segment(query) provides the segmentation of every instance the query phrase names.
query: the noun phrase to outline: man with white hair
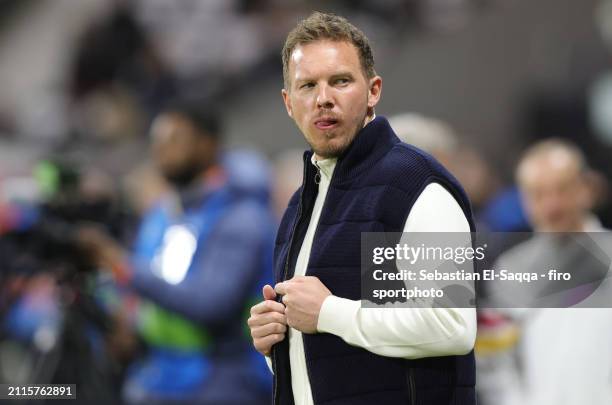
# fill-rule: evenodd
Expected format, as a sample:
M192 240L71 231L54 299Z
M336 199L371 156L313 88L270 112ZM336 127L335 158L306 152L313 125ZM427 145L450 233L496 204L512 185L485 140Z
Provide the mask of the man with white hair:
M517 287L516 294L504 294L503 299L512 306L519 306L518 296L522 296L520 304L532 308L512 308L501 310L521 327L521 337L516 349L516 366L496 371L506 373L503 381L498 381L502 391L495 394L492 403L501 404L542 405L570 405L581 404L602 405L612 403L612 311L607 308L594 308L609 303L610 291L604 268L594 285L599 288L589 291L589 298L600 296L604 299L597 304L580 304L589 308L571 308L572 304L558 306L553 294L532 291L524 286ZM593 253L579 244L563 243L574 240L577 232L599 232L604 230L591 212L592 198L587 179L589 170L582 152L571 143L558 139L548 139L535 144L524 153L518 165L516 176L526 211L537 235L500 256L494 268L528 272L540 269L542 264L550 266L565 265L572 270L576 280L593 270ZM564 298L576 298L575 293L564 291ZM592 236L594 241L601 244L604 236ZM600 246L602 252L609 256L610 249ZM575 282L579 289L590 284Z

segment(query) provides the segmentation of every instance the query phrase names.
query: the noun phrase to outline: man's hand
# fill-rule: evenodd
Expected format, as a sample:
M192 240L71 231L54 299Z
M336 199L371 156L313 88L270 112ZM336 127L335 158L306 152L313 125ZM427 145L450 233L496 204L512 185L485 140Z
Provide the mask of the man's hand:
M79 244L99 265L111 268L120 263L124 263L128 254L122 246L104 231L99 227L92 225L84 225L78 228L77 237Z
M275 292L283 296L282 301L285 305L285 314L288 325L304 333L316 333L319 313L325 298L331 294L330 290L316 277L310 276L297 276L292 279L284 282L278 283L275 287Z
M281 341L285 338L287 327L287 323L285 315L285 306L275 301L276 294L274 290L269 284L263 287L263 294L264 300L251 308L251 315L247 322L250 328L254 346L258 352L266 356L269 356L273 345Z
M99 227L91 225L83 225L79 227L77 234L77 240L80 246L90 259L102 269L106 269L111 271L118 282L123 283L127 282L131 275L127 265L129 254L122 246L109 235Z

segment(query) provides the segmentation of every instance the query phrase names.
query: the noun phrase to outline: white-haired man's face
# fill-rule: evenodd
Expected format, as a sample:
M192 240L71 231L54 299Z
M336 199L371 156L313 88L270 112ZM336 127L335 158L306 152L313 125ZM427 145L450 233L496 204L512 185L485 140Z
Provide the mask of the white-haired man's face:
M526 211L535 230L543 232L569 232L582 231L586 217L591 207L591 194L578 162L568 153L561 151L555 151L529 158L520 164L518 172L518 181Z

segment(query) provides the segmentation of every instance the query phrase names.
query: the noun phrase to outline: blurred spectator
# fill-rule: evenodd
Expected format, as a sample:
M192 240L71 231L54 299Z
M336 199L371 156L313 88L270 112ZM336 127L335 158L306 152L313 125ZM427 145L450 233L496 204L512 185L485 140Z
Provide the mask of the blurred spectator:
M130 404L164 403L231 404L256 404L269 402L270 376L264 361L252 349L244 326L251 298L261 295L260 287L270 275L272 231L274 222L269 209L269 186L266 166L256 155L246 152L221 153L220 127L217 115L192 103L176 103L164 110L155 120L151 130L153 156L159 170L168 182L170 192L145 215L136 244L131 267L126 265L128 253L111 240L94 230L82 231L82 240L94 249L103 264L128 277L130 285L144 298L137 314L139 332L149 348L147 356L130 370L124 388L124 400Z
M454 132L450 126L443 121L414 113L403 113L389 118L390 124L399 137L403 142L411 144L421 149L435 157L439 160L441 164L448 168L454 153L458 147L459 142Z
M474 211L477 229L481 231L489 230L495 232L528 230L525 216L519 201L518 193L514 187L503 188L493 169L492 165L473 148L462 144L452 128L443 121L414 113L403 113L390 118L390 123L402 141L414 145L432 155L437 159L460 181L469 197Z
M76 110L74 116L76 129L87 135L97 135L101 137L113 137L140 134L143 123L149 120L174 93L174 82L171 73L157 53L156 49L133 16L132 10L124 4L116 8L111 14L87 29L81 37L77 47L72 65L70 91Z
M275 177L273 193L273 204L276 217L280 220L288 204L291 197L294 193L296 189L300 187L302 180L302 169L294 163L302 159L303 151L296 149L282 151L274 160L274 169Z
M531 147L523 156L518 166L517 173L517 179L523 198L524 203L531 223L538 232L574 232L593 231L602 229L597 220L590 212L593 205L593 198L588 183L589 170L585 158L578 148L566 141L551 139L539 143Z
M136 211L138 217L141 218L155 206L158 201L162 198L164 194L168 193L168 185L151 162L146 162L137 166L124 177L123 186L126 192L126 197L129 201L129 205Z
M557 405L585 403L599 405L612 403L612 311L607 308L515 308L502 311L520 328L520 343L512 350L512 329L505 321L500 324L509 332L499 338L506 341L495 353L481 353L487 360L487 367L479 367L483 378L480 383L482 399L485 404ZM591 190L587 182L589 170L585 158L579 149L570 143L556 139L550 139L538 143L529 148L520 161L517 171L517 180L530 221L536 232L596 232L604 230L595 216L590 213L593 202ZM590 271L585 250L570 249L567 243L550 243L551 237L537 234L500 256L494 268L536 271L542 261L553 268L560 263L581 263L572 276L579 276ZM520 293L528 292L527 287L521 286ZM604 281L604 294L610 294ZM524 300L524 305L529 306L530 301Z

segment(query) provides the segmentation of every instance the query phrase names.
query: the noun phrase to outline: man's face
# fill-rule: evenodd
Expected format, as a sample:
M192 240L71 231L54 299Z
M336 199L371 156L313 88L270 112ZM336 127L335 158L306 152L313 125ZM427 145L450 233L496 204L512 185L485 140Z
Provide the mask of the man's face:
M321 158L337 157L347 149L360 129L364 126L369 114L373 114L374 107L379 101L383 81L377 76L371 79L367 79L361 65L357 49L350 42L322 40L295 47L291 56L288 68L288 89L283 89L282 94L288 114L296 123L317 156Z
M577 163L567 154L541 156L524 162L519 172L519 183L526 210L534 227L537 231L550 232L562 232L581 231L585 217L590 207L590 194Z
M152 147L153 158L162 175L175 186L186 186L201 173L209 162L209 156L212 150L209 138L198 134L194 125L183 115L176 113L165 113L156 118L151 129Z

